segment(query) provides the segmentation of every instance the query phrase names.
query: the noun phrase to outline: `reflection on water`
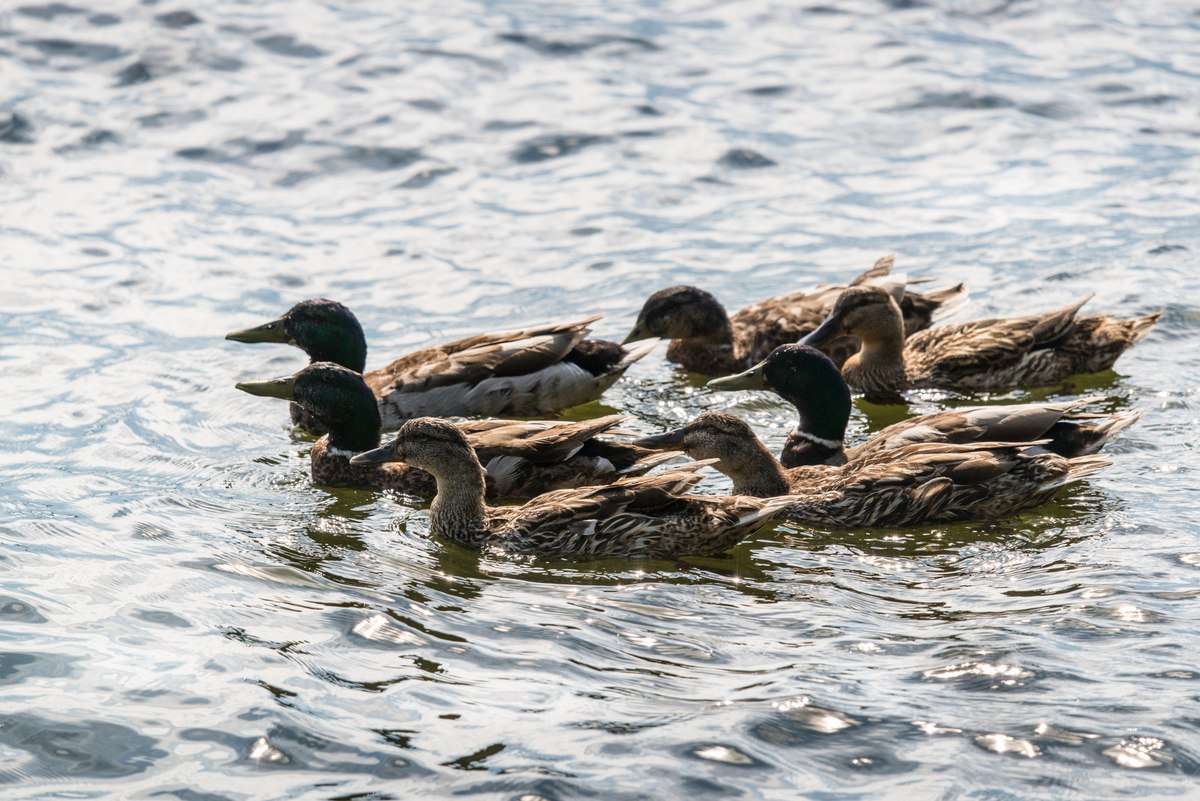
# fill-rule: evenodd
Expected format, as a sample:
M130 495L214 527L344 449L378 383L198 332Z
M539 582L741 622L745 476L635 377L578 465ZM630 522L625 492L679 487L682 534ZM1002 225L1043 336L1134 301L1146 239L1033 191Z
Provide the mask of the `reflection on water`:
M1200 19L1187 3L1130 5L849 1L835 5L668 1L587 6L457 0L434 7L338 3L26 3L0 7L1 356L6 400L0 419L0 687L0 782L14 797L393 798L462 794L501 799L742 797L1183 797L1200 771L1195 725L1197 533L1197 216ZM720 558L578 564L550 559L497 560L429 539L426 506L389 495L311 487L307 438L290 432L279 409L232 390L235 381L292 372L304 358L291 348L245 348L222 341L223 332L312 296L337 297L367 326L372 367L405 350L473 332L605 312L596 334L619 339L650 292L681 281L705 286L731 308L821 281L844 280L893 250L901 270L973 289L961 319L1053 307L1093 290L1095 311L1166 312L1156 332L1107 373L987 402L1095 395L1097 411L1140 410L1144 418L1109 448L1115 465L1041 510L984 525L861 531L774 529ZM666 364L659 349L598 403L569 412L572 419L627 412L640 432L676 425L707 408L736 410L777 450L795 418L790 406L765 393L706 393L703 379ZM933 392L914 395L908 409L858 404L850 436L859 437L907 415L980 400Z

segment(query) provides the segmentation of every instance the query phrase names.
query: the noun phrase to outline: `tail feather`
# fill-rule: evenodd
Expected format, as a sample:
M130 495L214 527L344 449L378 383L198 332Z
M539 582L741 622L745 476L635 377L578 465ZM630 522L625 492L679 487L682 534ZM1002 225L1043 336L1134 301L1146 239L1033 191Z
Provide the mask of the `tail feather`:
M780 496L775 498L763 499L744 499L757 501L752 510L740 516L737 521L737 526L747 526L757 523L764 524L772 518L794 503L798 499L794 496Z
M895 260L895 254L887 254L877 260L871 268L865 271L850 282L848 286L856 286L861 285L873 279L879 278L888 275L893 268Z
M1117 435L1128 428L1140 419L1141 413L1136 411L1132 412L1115 414L1091 427L1095 437L1089 448L1084 455L1094 454Z
M1129 333L1129 343L1132 344L1139 341L1149 334L1163 315L1162 311L1150 314L1128 320L1131 325Z
M630 416L621 414L614 414L570 424L572 437L582 440L592 439L602 433L617 433L612 430L619 424L628 420Z
M903 273L898 273L867 281L866 284L882 289L889 294L898 305L902 303L909 283L910 283L907 275Z
M652 338L625 346L625 353L622 359L613 368L610 374L618 374L622 373L631 365L650 353L658 345L659 339Z
M1110 460L1097 455L1087 455L1070 459L1068 472L1057 481L1048 486L1057 487L1083 479L1112 464Z
M686 455L681 451L658 451L650 454L640 459L635 463L623 469L618 470L618 474L623 475L641 475L660 465L673 460L681 456Z
M969 298L969 291L963 282L953 286L921 293L927 298L938 304L932 315L933 322L939 321L952 315L965 306Z
M1140 317L1124 319L1102 316L1091 316L1075 319L1075 331L1067 343L1074 360L1073 366L1076 372L1094 372L1109 369L1125 350L1143 338L1150 332L1161 317L1161 312Z
M1095 297L1095 292L1089 292L1079 298L1058 311L1061 313L1068 314L1073 317L1077 314L1082 307Z
M1093 298L1095 293L1088 293L1070 304L1052 311L1034 315L1029 319L1033 322L1030 332L1034 339L1035 347L1048 347L1059 342L1073 330L1077 314L1082 307Z

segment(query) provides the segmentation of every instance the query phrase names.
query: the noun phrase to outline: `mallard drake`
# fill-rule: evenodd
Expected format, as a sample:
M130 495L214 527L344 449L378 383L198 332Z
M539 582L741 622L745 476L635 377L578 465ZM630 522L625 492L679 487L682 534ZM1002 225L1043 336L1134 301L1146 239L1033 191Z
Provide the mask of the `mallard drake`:
M572 322L474 336L409 353L382 368L364 373L365 380L377 398L384 427L394 428L407 419L420 416L541 416L597 399L635 362L654 348L655 342L629 349L608 341L585 339L590 324L601 318L597 315ZM246 343L275 342L295 345L309 355L311 362L328 361L363 373L367 351L364 332L356 317L343 304L327 299L309 299L296 304L281 317L258 326L228 334L225 339ZM292 406L292 422L319 431L299 406Z
M980 320L928 329L906 338L902 312L888 293L875 287L861 286L845 290L838 298L828 318L802 342L819 349L823 343L849 335L862 341L862 350L845 361L842 372L850 386L873 398L894 399L897 392L910 388L939 388L972 391L986 391L1048 385L1077 373L1096 372L1110 368L1124 350L1145 336L1162 315L1157 313L1130 319L1117 319L1101 316L1077 318L1078 310L1091 298L1090 294L1060 309L1024 317Z
M847 460L878 450L892 449L916 442L1004 442L1023 443L1045 439L1044 449L1068 458L1097 452L1105 443L1139 419L1139 413L1091 414L1076 410L1095 400L1088 398L1064 402L982 406L953 409L903 420L874 433L864 442L847 450L843 443L851 409L850 391L840 371L824 354L807 345L784 345L772 352L763 362L742 373L710 381L707 387L718 390L746 390L763 389L773 391L795 406L799 419L796 429L789 435L780 457L784 467L821 464L844 464Z
M466 435L478 458L485 462L488 497L527 498L552 490L612 482L623 475L637 475L666 460L655 451L597 438L625 419L621 414L579 422L555 422L492 420L467 421L453 424ZM359 373L329 362L317 362L288 377L237 384L237 388L254 395L288 399L301 406L327 433L314 444L311 453L311 472L314 485L396 491L431 499L437 490L433 476L422 470L402 464L351 465L351 456L380 446L381 424L376 398Z
M666 358L690 371L712 375L722 375L743 370L764 358L777 346L795 342L818 327L846 285L823 285L813 289L770 298L740 310L731 317L712 294L693 286L673 286L654 293L643 305L634 327L622 344L653 337L670 338ZM951 310L965 300L966 290L962 284L923 294L907 291L903 279L898 277L888 282L903 310L905 330L910 333L927 328L936 317ZM850 282L849 287L887 279L894 262L893 255L878 260L873 267ZM828 341L823 348L839 364L858 349L858 343L850 337Z
M621 479L609 485L552 492L539 496L520 507L488 507L484 499L484 470L462 431L446 421L421 417L403 424L391 444L357 455L350 461L354 465L372 465L400 461L434 474L438 491L431 508L430 533L470 548L490 547L507 552L590 558L619 557L655 558L722 553L765 524L787 503L785 499L684 495L701 478L689 468L653 475Z
M791 502L781 516L803 523L844 527L897 526L934 522L990 519L1046 503L1061 486L1085 477L1110 463L1094 455L1068 459L1038 448L1036 443L919 443L864 453L839 466L820 465L784 469L756 437L747 422L727 413L705 412L675 431L634 441L643 447L681 449L697 459L717 459L713 466L733 480L733 493L763 497L791 496Z

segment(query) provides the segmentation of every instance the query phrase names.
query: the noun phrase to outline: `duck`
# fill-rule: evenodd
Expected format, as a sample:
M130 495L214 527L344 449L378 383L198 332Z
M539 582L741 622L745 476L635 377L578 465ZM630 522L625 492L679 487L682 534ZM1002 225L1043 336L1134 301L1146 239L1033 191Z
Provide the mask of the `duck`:
M393 430L405 420L421 416L458 417L494 416L535 417L556 414L564 409L596 400L633 364L655 348L656 341L628 349L613 342L586 338L591 324L602 318L599 314L571 322L482 334L407 353L384 367L364 373L368 347L361 323L343 303L318 297L299 302L277 319L225 335L227 340L245 343L285 343L301 348L313 362L332 362L362 374L377 398L383 426ZM300 406L292 404L292 422L320 434L315 421Z
M554 491L538 496L520 506L496 507L485 504L485 471L462 430L445 420L419 417L403 424L392 441L384 446L353 456L351 465L363 466L402 462L433 474L438 488L430 512L430 534L468 548L493 550L510 555L522 554L582 559L621 558L663 558L721 554L769 523L776 513L787 505L787 500L686 494L701 478L690 465L651 475L622 478L608 485Z
M697 460L717 460L712 466L733 480L733 493L765 498L782 497L791 499L780 517L803 524L851 528L886 527L973 520L989 520L1041 505L1051 499L1061 487L1085 477L1111 463L1096 455L1066 458L1037 447L1040 443L971 443L921 442L863 453L838 466L822 465L784 468L765 447L745 421L728 413L711 411L700 414L688 424L673 431L634 440L640 447L682 450Z
M628 344L652 337L670 339L666 358L692 372L710 375L725 375L744 370L766 357L776 346L795 342L818 327L830 312L834 302L847 285L824 285L808 290L772 297L747 307L729 316L720 302L709 292L694 286L680 285L660 290L649 297L641 308L634 326L621 344ZM903 276L889 277L894 264L894 254L879 259L872 268L852 280L848 287L883 281L895 294L902 310L907 334L926 329L935 318L947 314L966 300L967 290L963 284L922 294L908 291ZM840 364L858 350L858 343L853 338L845 337L827 340L822 349Z
M799 420L784 445L779 459L785 468L813 465L840 465L869 452L883 451L918 442L968 443L973 442L1003 442L1024 443L1042 439L1044 449L1067 458L1093 454L1140 418L1138 412L1123 412L1107 415L1082 412L1080 408L1096 402L1097 398L1083 398L1069 401L965 407L916 416L888 426L857 445L847 449L843 441L851 410L851 392L841 372L827 356L808 345L795 344L778 347L762 362L743 373L709 381L708 388L715 390L770 390L795 406Z
M863 348L844 362L842 372L849 385L872 399L896 402L899 392L911 388L935 388L975 392L1050 385L1074 374L1107 370L1126 349L1147 335L1161 316L1159 312L1125 320L1102 316L1078 317L1079 310L1093 297L1091 293L1059 309L1021 317L988 319L930 328L905 338L904 314L889 294L878 287L856 286L842 291L825 322L801 341L817 349L848 335L860 340Z
M600 437L626 419L622 414L609 416L576 422L489 420L464 421L454 424L468 439L477 456L486 466L486 487L489 498L530 498L552 490L609 483L625 475L638 475L673 457ZM288 377L238 383L237 388L253 395L286 399L300 405L326 432L312 447L310 458L312 482L315 486L386 490L431 499L437 490L433 475L403 464L351 465L351 456L380 446L382 426L375 396L361 374L331 362L317 362Z

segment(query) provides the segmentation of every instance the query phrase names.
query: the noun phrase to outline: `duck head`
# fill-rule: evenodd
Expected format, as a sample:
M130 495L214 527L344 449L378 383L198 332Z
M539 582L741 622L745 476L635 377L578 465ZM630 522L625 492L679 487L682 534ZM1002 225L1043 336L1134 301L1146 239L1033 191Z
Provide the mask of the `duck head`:
M759 442L747 422L731 414L720 412L704 412L685 425L672 431L635 440L634 445L655 450L682 450L695 460L722 459L745 449L747 441Z
M465 466L474 463L478 469L478 460L466 437L458 427L445 420L425 417L407 421L398 431L396 437L384 446L356 455L350 460L353 465L364 465L402 462L425 470L437 477L453 475L457 471L463 471Z
M248 343L268 342L290 344L303 350L313 362L332 362L361 373L365 367L367 347L364 332L357 318L343 304L327 299L309 299L296 304L279 318L254 327L232 332L226 335L227 340Z
M806 336L801 342L812 347L820 347L841 336L853 336L862 341L864 349L883 347L902 347L904 336L904 327L902 314L892 295L882 287L866 286L848 288L838 298L830 314L818 328Z
M643 305L634 327L621 343L624 344L653 337L671 339L691 340L714 343L728 343L731 338L730 324L726 311L713 295L699 288L690 286L675 286L655 292Z
M840 442L844 437L851 410L850 390L837 367L825 354L808 345L794 344L777 347L763 362L742 373L709 381L707 387L716 390L737 390L760 389L773 391L796 407L799 417L798 430L823 440Z
M381 421L376 398L359 373L330 362L316 362L293 375L269 380L237 383L236 388L253 395L291 400L305 409L328 431L331 447L356 452L375 447L380 443Z

